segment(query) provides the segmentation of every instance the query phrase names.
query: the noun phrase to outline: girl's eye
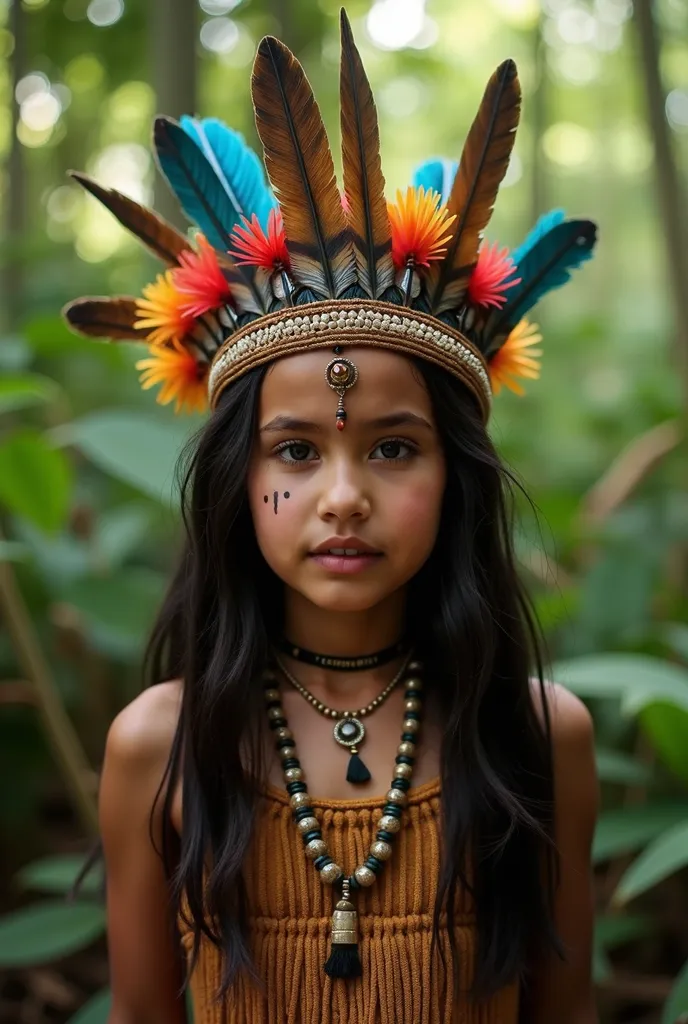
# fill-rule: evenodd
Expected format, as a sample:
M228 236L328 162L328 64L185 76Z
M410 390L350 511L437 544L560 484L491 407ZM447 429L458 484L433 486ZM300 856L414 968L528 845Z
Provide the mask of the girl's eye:
M276 448L275 452L282 461L289 463L312 461L309 455L314 452L312 445L302 442L286 442Z
M381 455L376 457L389 461L398 461L408 459L414 453L415 449L408 443L400 440L391 439L381 443L374 449L374 453L379 451Z

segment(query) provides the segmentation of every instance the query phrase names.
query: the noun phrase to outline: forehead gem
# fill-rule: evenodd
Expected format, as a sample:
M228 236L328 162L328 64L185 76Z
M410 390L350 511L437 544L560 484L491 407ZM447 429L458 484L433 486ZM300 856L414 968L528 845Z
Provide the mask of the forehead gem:
M325 379L329 386L338 394L339 398L336 414L336 426L339 431L344 429L347 417L344 407L344 396L347 390L354 386L358 379L358 370L355 364L350 360L342 358L336 358L329 362L325 370Z

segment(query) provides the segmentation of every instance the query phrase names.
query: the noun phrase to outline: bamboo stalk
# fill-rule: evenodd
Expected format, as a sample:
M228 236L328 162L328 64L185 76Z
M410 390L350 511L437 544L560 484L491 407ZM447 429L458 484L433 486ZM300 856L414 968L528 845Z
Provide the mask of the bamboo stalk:
M63 706L56 684L44 655L27 607L20 591L12 568L8 562L0 561L0 612L5 622L20 668L35 692L37 709L46 735L82 822L88 833L93 835L98 833L98 819L96 802L92 795L90 781L93 774L77 734Z

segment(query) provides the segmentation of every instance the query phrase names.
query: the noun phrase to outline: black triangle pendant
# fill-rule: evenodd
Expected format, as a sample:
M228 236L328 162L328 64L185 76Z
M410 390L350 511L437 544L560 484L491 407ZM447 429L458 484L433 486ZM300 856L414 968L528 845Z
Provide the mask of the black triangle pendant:
M360 784L371 780L371 775L367 767L357 753L352 753L349 761L346 780L353 784Z

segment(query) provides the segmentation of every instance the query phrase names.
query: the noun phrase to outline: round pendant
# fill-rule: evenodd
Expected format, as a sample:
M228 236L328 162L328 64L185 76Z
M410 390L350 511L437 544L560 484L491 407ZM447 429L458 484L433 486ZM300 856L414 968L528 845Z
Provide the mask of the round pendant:
M336 741L341 745L345 747L354 747L360 745L365 736L365 727L359 719L352 717L339 719L333 728L333 734Z

